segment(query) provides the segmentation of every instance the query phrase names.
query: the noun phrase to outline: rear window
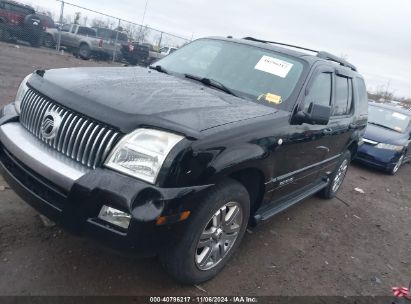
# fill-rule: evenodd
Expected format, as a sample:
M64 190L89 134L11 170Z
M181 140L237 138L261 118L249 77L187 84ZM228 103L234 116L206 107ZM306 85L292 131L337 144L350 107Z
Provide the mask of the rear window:
M103 39L106 40L110 40L110 39L112 35L112 31L110 29L100 28L96 28L97 34L98 37Z

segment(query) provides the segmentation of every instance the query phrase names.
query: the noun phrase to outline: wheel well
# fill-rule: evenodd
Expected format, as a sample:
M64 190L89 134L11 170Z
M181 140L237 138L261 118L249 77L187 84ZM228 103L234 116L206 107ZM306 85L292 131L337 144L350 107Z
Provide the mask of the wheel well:
M231 174L229 177L241 183L247 190L249 194L250 198L250 204L251 202L250 211L252 215L256 212L261 205L265 189L264 180L264 176L261 171L257 169L253 169L244 169Z
M358 143L354 141L355 142L353 142L349 145L347 149L350 151L351 155L351 159L353 159L355 156L357 152L358 148Z

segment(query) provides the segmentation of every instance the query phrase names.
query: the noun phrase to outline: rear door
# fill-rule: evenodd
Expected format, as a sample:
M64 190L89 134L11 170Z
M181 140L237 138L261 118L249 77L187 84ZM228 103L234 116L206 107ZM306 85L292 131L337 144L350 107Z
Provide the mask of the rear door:
M348 146L351 140L351 137L356 127L353 123L354 119L354 103L353 80L350 72L336 69L334 75L334 96L332 104L332 115L328 127L329 137L330 139L328 145L329 150L325 159L325 163L322 165L320 170L322 175L326 176L333 172L338 162L340 156Z

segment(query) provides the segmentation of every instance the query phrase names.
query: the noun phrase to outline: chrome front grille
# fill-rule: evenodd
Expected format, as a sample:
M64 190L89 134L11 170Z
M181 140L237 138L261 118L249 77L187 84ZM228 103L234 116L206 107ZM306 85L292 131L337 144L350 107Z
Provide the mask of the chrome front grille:
M21 106L20 122L26 129L49 146L55 149L70 158L88 167L93 168L100 166L118 139L120 134L111 128L80 114L67 109L59 105L47 98L30 89L24 97ZM41 132L43 117L50 112L58 113L61 118L61 123L54 138L46 139Z

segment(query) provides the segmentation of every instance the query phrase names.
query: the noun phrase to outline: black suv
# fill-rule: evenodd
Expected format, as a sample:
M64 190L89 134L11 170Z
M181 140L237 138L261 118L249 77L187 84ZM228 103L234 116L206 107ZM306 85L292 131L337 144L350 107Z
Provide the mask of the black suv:
M43 39L44 33L46 29L40 16L36 15L35 11L32 7L14 1L6 0L0 0L0 40L7 41L14 39L22 40L29 42L32 46L39 47Z
M3 108L0 123L0 162L3 174L11 186L32 206L71 231L93 236L107 242L145 254L158 254L166 270L182 283L198 283L210 279L222 269L238 247L248 225L255 225L316 193L326 198L333 198L343 182L349 164L359 145L367 123L367 96L364 81L353 65L328 53L316 51L313 55L256 39L206 38L195 41L161 60L149 69L139 67L83 68L37 71L25 78L20 86L15 102Z

